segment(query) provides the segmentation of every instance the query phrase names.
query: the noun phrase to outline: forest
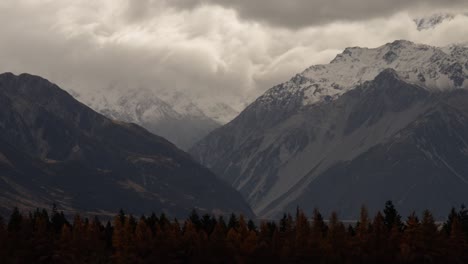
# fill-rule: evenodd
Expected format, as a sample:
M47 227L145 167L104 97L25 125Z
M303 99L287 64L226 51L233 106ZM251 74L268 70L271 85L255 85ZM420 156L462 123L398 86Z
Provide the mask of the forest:
M317 209L309 218L299 208L294 215L286 214L278 221L262 221L257 224L241 215L233 214L225 219L221 216L200 215L194 210L185 220L169 219L165 214L136 217L125 214L123 210L110 221L101 221L96 217L89 218L77 215L69 219L54 206L50 213L45 209L23 214L17 209L13 210L9 219L0 219L0 263L468 263L468 210L463 206L459 209L452 209L444 223L437 223L429 210L425 210L419 217L415 212L403 220L391 201L388 201L382 211L370 216L365 206L361 208L359 221L352 224L343 224L335 212L325 219Z

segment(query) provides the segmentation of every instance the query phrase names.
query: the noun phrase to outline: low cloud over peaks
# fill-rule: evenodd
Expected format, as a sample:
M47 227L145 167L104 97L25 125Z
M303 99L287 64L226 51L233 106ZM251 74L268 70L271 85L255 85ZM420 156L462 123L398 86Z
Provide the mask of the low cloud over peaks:
M216 5L236 10L241 17L250 20L262 23L264 22L270 25L295 29L326 24L338 21L363 21L383 17L388 17L402 11L408 11L416 13L426 12L434 9L455 10L464 9L468 8L468 2L464 0L395 0L391 1L385 0L294 0L287 1L279 0L252 0L248 1L242 0L176 0L167 2L168 4L183 9L191 9L208 5ZM150 1L134 1L133 5L138 6L142 4L151 5Z
M26 72L43 76L66 88L86 92L118 86L122 89L134 89L140 87L151 89L175 89L193 96L204 98L214 97L239 109L272 86L288 79L295 74L314 64L327 63L347 46L360 46L375 47L397 39L407 39L415 42L441 46L457 42L468 42L468 17L458 16L443 22L431 30L418 31L414 21L416 11L424 15L427 8L432 8L430 14L465 6L464 1L424 1L428 7L418 8L423 1L355 1L352 6L346 1L315 1L295 0L294 4L273 0L232 1L130 0L5 0L0 2L0 72ZM332 11L331 6L341 6Z

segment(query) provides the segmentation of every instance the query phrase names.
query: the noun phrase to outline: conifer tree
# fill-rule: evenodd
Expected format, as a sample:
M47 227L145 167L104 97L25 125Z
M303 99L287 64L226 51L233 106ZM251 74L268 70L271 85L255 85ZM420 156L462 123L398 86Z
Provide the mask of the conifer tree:
M241 214L239 218L239 224L237 229L242 239L245 239L247 236L249 232L249 231L245 217Z
M450 236L452 225L452 224L456 217L457 218L459 222L460 221L458 212L456 210L454 207L452 207L448 216L448 218L446 222L444 223L443 228L448 236L449 234Z
M150 227L146 224L146 220L142 217L139 221L136 228L135 233L134 239L133 239L136 250L136 252L140 259L144 260L148 259L151 252L151 247L153 243L152 238L152 232Z
M202 224L201 220L196 210L194 208L191 213L189 217L189 219L196 229L199 230L203 227Z
M56 254L58 257L57 262L67 263L71 262L71 260L75 258L74 255L76 252L72 250L73 246L72 241L73 238L72 231L71 227L67 225L63 225L60 234L59 242L57 246L58 248L57 247L58 254Z
M402 241L400 246L402 259L407 262L414 262L419 260L418 251L421 236L420 233L421 232L419 220L414 211L408 218L405 225L404 233Z
M234 256L238 256L238 251L239 253L242 238L240 234L237 229L233 228L230 228L227 234L226 239L227 246L229 251L230 251L230 255Z
M254 222L253 220L249 219L248 223L247 224L249 231L257 231L257 227Z
M87 254L86 258L86 262L104 262L105 260L106 249L107 243L105 238L105 234L103 232L103 228L101 223L98 217L94 217L85 227L85 237L84 235L85 246Z
M266 221L261 221L260 226L258 234L258 246L257 248L258 254L261 259L265 259L273 254L271 250L272 246L272 239L274 230L271 229L269 225Z
M400 229L404 226L402 222L401 217L395 208L392 201L387 201L385 205L384 214L384 222L388 229L389 230L390 230L395 226Z
M51 219L51 224L53 228L57 234L61 234L60 233L62 229L62 226L66 224L69 225L69 224L63 212L59 212L57 208L57 205L54 203L53 205Z
M15 207L10 217L7 228L8 232L12 233L19 232L20 228L21 230L21 225L23 221L23 217L19 211L20 210L16 207Z
M228 230L234 228L238 228L239 224L239 222L236 215L233 213L232 213L229 219L227 227L228 227Z
M184 247L185 254L188 258L189 259L193 259L200 256L201 248L202 247L199 235L195 226L191 221L192 220L189 220L184 223L182 239L183 241L183 249Z
M131 226L129 218L127 217L121 212L119 215L114 218L114 233L112 237L112 245L114 248L114 253L113 258L116 263L127 263L131 260L130 255L130 250L132 242L132 237Z
M324 253L326 257L326 263L342 263L345 261L346 247L346 230L343 224L339 221L338 216L336 212L332 212L329 223L327 235L325 240L324 249Z
M302 210L298 209L297 210L296 216L295 231L295 242L294 240L296 256L297 255L301 257L305 257L307 256L309 252L309 247L308 249L309 244L310 234L310 226L307 217Z
M464 204L462 204L460 209L459 213L458 213L462 228L465 235L465 239L468 240L468 210Z
M356 258L367 263L370 253L369 235L370 231L370 222L367 209L364 205L361 208L359 221L356 227L356 234L354 244L355 251L354 252Z
M33 223L34 229L33 231L32 242L34 254L34 258L39 259L50 261L51 259L53 250L52 235L49 231L49 220L47 212L37 210L33 217L34 225Z
M212 255L211 256L211 261L214 263L220 263L227 257L228 257L229 252L228 254L226 243L227 227L223 219L221 218L220 218L215 226L214 230L213 231L209 236L209 247Z
M282 257L282 259L286 259L289 256L294 252L295 243L294 222L293 217L289 214L284 214L283 218L280 221L280 230L279 228L280 234L281 243L282 247L280 253Z
M451 256L458 261L460 261L464 255L467 248L467 243L464 234L463 230L462 225L458 217L456 217L452 219L450 235L449 241L450 253Z
M6 263L6 251L7 235L6 226L3 217L0 216L0 263Z
M205 233L209 235L213 230L215 226L217 221L216 220L214 217L208 214L204 214L201 219L201 228Z
M386 223L385 224L385 219L381 212L379 211L374 218L372 225L372 231L370 235L370 239L369 241L371 258L370 259L376 263L381 263L388 260L394 256L387 253L389 242L388 242L390 231Z
M317 262L321 261L320 260L320 257L324 243L324 239L326 235L327 231L327 226L324 221L323 218L318 209L314 209L313 213L313 217L311 229L309 242L310 254L312 255L312 259Z
M257 247L257 234L255 231L251 230L252 231L247 231L246 237L242 238L242 241L240 245L240 254L243 258L244 262L248 260L250 256L252 256L255 251Z

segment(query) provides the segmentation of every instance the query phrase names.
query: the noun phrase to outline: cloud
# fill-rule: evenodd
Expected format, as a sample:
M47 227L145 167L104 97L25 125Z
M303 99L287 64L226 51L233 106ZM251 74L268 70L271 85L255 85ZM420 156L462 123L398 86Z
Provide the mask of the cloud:
M435 30L417 31L412 12L402 11L389 16L349 22L336 21L320 26L311 26L294 30L265 23L257 23L244 19L233 8L217 5L198 5L198 1L192 1L192 8L177 8L161 0L141 0L139 7L131 6L136 0L1 0L0 7L0 71L27 72L43 76L65 88L87 93L112 87L123 89L137 89L143 87L157 90L164 89L174 89L205 100L218 100L240 108L270 87L284 81L313 64L329 62L335 55L348 46L376 47L397 39L406 39L426 44L442 46L457 42L468 42L468 17L458 16L441 24ZM141 8L149 4L152 8Z
M464 0L359 0L290 0L286 1L282 0L251 0L247 1L243 0L168 0L167 4L183 9L191 9L208 5L217 5L236 10L241 17L254 21L261 22L265 22L274 26L286 27L294 29L326 24L337 21L362 21L382 17L388 17L401 11L426 12L436 9L453 10L468 9L468 2ZM146 5L150 6L153 3L146 1L134 1L131 5L136 6Z

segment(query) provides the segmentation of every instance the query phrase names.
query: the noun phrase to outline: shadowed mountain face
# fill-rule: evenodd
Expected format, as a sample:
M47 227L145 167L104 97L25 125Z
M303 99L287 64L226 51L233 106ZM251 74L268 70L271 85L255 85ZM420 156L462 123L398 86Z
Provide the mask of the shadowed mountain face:
M468 92L464 90L436 93L429 93L423 88L407 84L393 76L383 72L376 80L354 90L328 106L328 112L340 105L348 105L353 110L339 114L347 117L346 122L333 124L337 128L329 131L330 148L323 148L324 154L318 165L308 172L306 177L297 183L278 200L294 197L286 206L286 210L291 211L299 204L306 210L311 211L316 207L322 208L325 214L330 214L334 207L339 209L340 214L350 219L357 219L360 205L365 204L373 211L380 210L385 200L394 200L404 214L427 209L434 211L437 217L445 217L449 208L468 202L468 154L468 112L463 105L455 103L454 99L468 101ZM342 133L338 142L332 138ZM265 207L265 212L273 207Z
M42 207L49 208L53 203L57 203L60 209L71 212L76 211L103 214L113 214L121 208L133 213L165 212L173 216L186 216L191 209L197 208L201 211L220 213L241 212L251 214L249 207L235 190L219 180L207 169L199 165L186 154L164 139L154 135L136 125L112 121L97 113L79 102L55 85L41 78L25 74L18 76L8 73L0 75L0 205L3 211L16 206L27 209Z
M397 41L376 49L349 48L330 64L314 66L285 83L272 88L250 106L229 124L213 132L191 149L192 155L241 192L259 217L276 217L286 211L293 212L298 205L309 213L316 207L328 216L334 209L345 219L355 219L364 203L372 212L381 209L386 200L393 200L404 214L430 208L437 217L446 216L448 208L468 202L468 110L467 69L456 70L452 65L462 65L468 57L465 48L456 47L448 51L403 41ZM390 61L386 60L391 50L397 57ZM416 64L413 57L422 61Z

